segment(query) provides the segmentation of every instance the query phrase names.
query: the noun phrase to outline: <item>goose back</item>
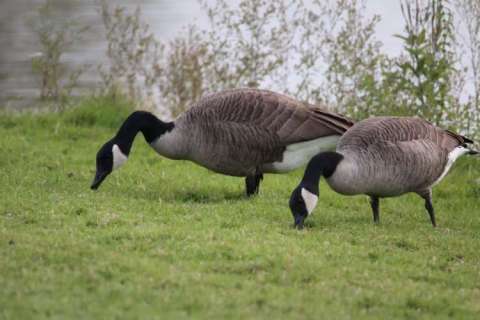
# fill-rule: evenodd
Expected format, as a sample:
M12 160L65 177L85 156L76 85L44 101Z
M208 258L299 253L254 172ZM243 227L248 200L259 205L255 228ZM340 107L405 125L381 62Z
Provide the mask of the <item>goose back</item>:
M419 118L405 117L375 117L358 122L339 142L337 149L352 150L365 148L380 141L388 141L393 143L402 142L407 142L415 140L429 140L439 147L450 152L456 147L468 143L474 143L470 139L447 130L437 127L425 120Z
M288 145L335 135L340 136L353 125L353 121L347 118L317 107L306 104L280 94L265 90L251 89L237 89L209 95L203 98L196 103L185 113L177 119L176 126L188 140L183 143L188 144L189 159L201 164L214 171L230 175L242 176L255 174L264 164L282 160L283 154Z

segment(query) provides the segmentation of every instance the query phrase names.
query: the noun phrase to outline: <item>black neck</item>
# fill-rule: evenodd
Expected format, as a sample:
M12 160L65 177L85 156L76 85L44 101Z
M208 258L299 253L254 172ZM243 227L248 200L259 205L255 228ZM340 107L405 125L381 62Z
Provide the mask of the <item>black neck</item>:
M309 162L307 166L302 180L301 185L311 192L317 195L319 194L319 181L322 174L325 178L329 178L335 171L339 162L343 159L342 155L336 152L331 152L329 151L318 154L312 158Z
M160 136L166 132L171 131L174 127L174 122L164 122L158 119L157 117L150 113L145 111L135 111L126 119L118 131L114 139L122 151L127 155L129 154L134 138L140 130L144 136L145 140L149 143L151 143Z

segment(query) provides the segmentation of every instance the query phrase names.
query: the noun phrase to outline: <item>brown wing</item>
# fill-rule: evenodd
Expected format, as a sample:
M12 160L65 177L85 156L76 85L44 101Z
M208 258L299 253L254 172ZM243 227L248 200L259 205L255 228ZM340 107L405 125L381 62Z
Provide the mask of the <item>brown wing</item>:
M184 115L192 120L215 122L221 126L232 124L236 131L241 130L242 125L251 130L257 130L263 134L270 134L275 135L279 142L283 145L310 140L329 135L342 134L353 125L353 121L341 115L303 103L284 95L265 90L251 89L237 89L229 90L206 96L193 105L194 106ZM262 139L258 135L256 139Z
M400 142L406 142L416 140L428 140L433 142L440 148L444 149L450 152L457 146L472 142L471 140L462 136L447 130L442 129L420 118L404 117L376 117L361 121L354 126L348 133L344 135L339 143L339 148L349 148L355 146L358 148L364 148L379 141Z

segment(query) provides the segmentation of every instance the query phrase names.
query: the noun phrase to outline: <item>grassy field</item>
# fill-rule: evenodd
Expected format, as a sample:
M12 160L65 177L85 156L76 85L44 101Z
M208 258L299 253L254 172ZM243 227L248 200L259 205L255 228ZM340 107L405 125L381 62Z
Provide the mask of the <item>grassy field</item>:
M250 318L291 319L357 319L376 318L441 319L445 318L478 319L480 315L480 191L479 159L463 159L457 163L451 173L433 192L439 227L433 230L420 197L410 195L381 201L381 225L373 225L367 197L346 197L333 193L322 181L319 204L303 231L294 230L292 218L287 205L290 193L299 181L302 170L286 175L266 175L259 197L245 199L243 179L218 175L188 162L168 160L156 155L139 135L127 164L108 178L96 193L88 188L94 173L95 154L100 145L112 136L120 122L130 112L126 106L112 106L104 101L92 100L77 108L59 115L0 115L0 319L137 319L245 319Z

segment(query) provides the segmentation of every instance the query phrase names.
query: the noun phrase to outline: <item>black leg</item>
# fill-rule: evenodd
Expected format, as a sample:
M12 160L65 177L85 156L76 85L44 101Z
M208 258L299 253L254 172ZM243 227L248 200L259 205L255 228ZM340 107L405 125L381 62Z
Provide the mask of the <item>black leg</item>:
M261 174L256 174L258 175L247 176L245 181L246 187L246 193L248 197L252 196L253 195L258 194L259 190L260 181L263 180L263 175Z
M433 227L436 227L435 215L434 210L432 203L432 195L431 190L427 190L427 191L418 194L425 200L425 208L428 212Z
M436 224L434 210L431 200L432 199L429 199L425 200L425 207L427 210L430 216L431 222L433 227L436 227Z
M379 223L379 198L377 197L371 196L370 198L370 202L373 214L374 223Z

